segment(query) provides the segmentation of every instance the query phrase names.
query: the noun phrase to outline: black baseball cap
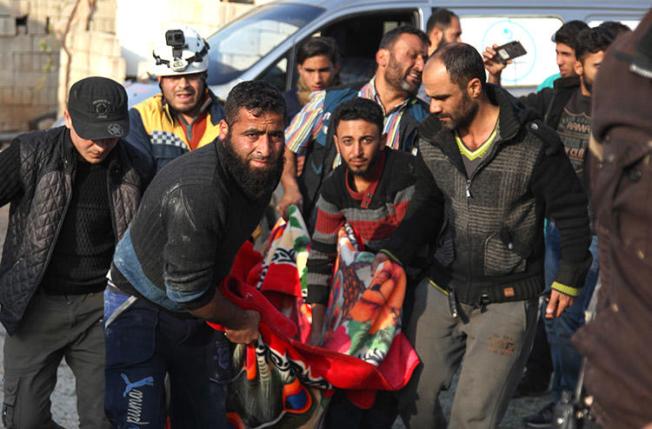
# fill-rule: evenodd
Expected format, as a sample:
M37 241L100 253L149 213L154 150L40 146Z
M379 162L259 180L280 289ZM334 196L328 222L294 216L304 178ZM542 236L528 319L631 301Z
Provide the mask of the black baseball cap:
M76 82L69 91L67 106L75 132L82 138L90 140L97 140L113 138L122 138L126 136L129 130L128 103L126 91L122 85L115 81L104 77L89 77Z

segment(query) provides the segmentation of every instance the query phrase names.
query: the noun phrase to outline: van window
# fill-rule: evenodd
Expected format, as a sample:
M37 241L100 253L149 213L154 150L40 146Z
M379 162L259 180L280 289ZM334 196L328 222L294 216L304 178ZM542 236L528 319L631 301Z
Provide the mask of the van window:
M346 18L327 25L318 32L314 33L313 37L319 35L333 37L336 41L342 57L342 66L340 77L343 84L363 82L370 79L375 72L376 67L375 56L382 36L389 30L405 24L417 25L417 9L404 9L402 10L389 10L352 16Z
M269 83L274 86L282 92L286 91L287 71L288 61L286 55L280 59L274 64L269 67L260 75L258 79L265 81Z
M207 39L210 46L208 84L213 85L225 84L237 78L245 71L302 27L310 22L323 12L322 8L312 6L296 4L270 4L255 9L217 32Z
M497 16L485 17L461 16L461 25L463 30L462 39L476 48L479 52L483 52L486 47L494 44L501 45L514 40L519 40L526 50L528 54L513 60L513 64L509 65L502 74L502 84L507 87L536 87L547 78L559 71L556 64L555 45L550 38L564 22L558 17L534 16Z

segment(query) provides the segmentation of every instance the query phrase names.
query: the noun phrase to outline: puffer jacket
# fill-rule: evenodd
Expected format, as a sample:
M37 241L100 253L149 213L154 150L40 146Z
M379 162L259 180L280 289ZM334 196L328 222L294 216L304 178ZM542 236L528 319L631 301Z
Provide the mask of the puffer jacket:
M553 218L560 229L562 257L556 281L571 287L581 287L591 257L588 248L590 241L586 196L563 150L562 143L554 131L537 120L532 120L531 112L504 90L487 85L488 98L500 107L498 139L471 177L467 176L463 160L451 131L443 127L436 118L429 118L421 124L417 168L417 191L407 217L385 250L404 263L423 240L437 238L437 252L428 272L429 278L442 288L455 291L461 302L471 305L533 298L543 292L543 218Z
M25 134L17 138L12 144L19 148L19 163L2 169L0 173L0 181L9 182L19 177L19 189L0 188L0 206L10 202L10 219L0 267L0 321L10 335L16 331L28 305L35 293L47 268L71 199L76 160L75 149L67 136L69 132L66 127L58 127L50 130ZM116 238L121 237L138 208L141 196L152 175L148 161L121 140L110 155L107 180L113 227Z

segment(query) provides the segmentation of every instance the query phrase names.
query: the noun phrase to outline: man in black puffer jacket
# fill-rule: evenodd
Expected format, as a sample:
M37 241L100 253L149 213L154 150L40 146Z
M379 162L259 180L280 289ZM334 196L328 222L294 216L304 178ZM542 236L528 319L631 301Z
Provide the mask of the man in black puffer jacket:
M93 77L78 81L70 90L64 126L20 136L0 155L0 205L10 204L10 220L0 268L0 320L10 335L5 339L3 424L8 428L53 427L49 399L56 383L57 367L64 356L77 378L78 408L81 428L108 428L103 405L104 373L103 292L115 245L134 216L150 174L141 155L120 140L128 131L127 95L123 87L110 79Z
M573 300L571 291L582 286L591 258L588 248L590 241L586 196L555 132L538 121L532 121L529 111L506 92L486 83L482 59L471 45L457 44L443 48L429 60L424 71L424 84L431 101L431 116L420 125L416 171L416 190L406 218L387 244L383 253L403 263L409 263L419 246L428 241L439 241L425 279L415 289L415 305L407 331L422 361L403 395L403 419L408 427L437 427L439 392L450 384L453 375L463 362L450 420L450 427L487 428L498 426L518 381L531 345L536 324L538 299L544 288L543 261L543 220L545 215L557 221L561 237L562 259L546 312L552 317L561 315Z

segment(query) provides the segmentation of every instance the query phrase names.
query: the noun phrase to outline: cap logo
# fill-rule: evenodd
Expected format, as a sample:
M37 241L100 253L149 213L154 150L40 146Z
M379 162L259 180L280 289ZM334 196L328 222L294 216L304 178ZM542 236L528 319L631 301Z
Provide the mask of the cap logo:
M124 134L124 130L122 126L120 124L116 123L112 123L107 126L107 132L111 135L117 137L121 136Z
M107 115L111 109L111 101L104 99L101 99L93 101L93 105L94 111L98 116L96 117L99 119L105 119L108 117Z

